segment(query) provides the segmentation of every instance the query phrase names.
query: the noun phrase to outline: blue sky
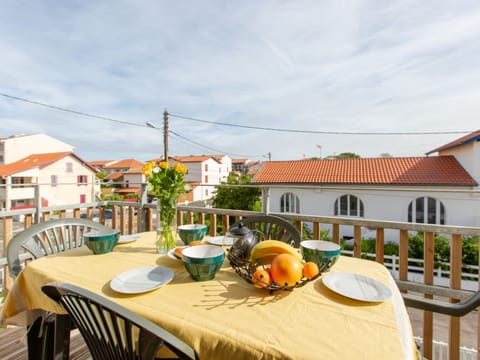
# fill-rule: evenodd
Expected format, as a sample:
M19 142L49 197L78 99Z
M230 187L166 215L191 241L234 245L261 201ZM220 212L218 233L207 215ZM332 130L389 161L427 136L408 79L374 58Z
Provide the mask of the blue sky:
M329 133L469 132L479 129L480 95L480 1L252 1L43 1L2 0L0 4L0 93L120 121L111 121L77 115L0 96L0 138L15 134L46 133L74 146L78 155L87 160L135 158L144 162L163 153L163 112L208 121L204 123L170 115L169 153L173 155L224 153L234 158L245 157L264 161L269 152L273 161L354 152L363 157L376 157L383 153L399 156L419 156L466 133L411 135L354 135ZM220 125L212 122L267 128L308 130L325 133L279 132ZM148 128L146 122L154 123L160 130Z

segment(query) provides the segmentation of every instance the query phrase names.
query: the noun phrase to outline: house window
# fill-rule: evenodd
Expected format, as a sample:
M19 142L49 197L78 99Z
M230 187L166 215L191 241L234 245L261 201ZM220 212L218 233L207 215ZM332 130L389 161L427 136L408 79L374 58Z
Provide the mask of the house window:
M438 224L445 225L445 210L444 206L442 202L430 197L420 197L409 203L408 209L408 222L423 223L434 224Z
M208 170L208 164L205 164L204 168L207 173Z
M67 162L66 165L66 172L70 173L73 172L73 163L71 162Z
M85 175L78 175L77 178L77 185L79 186L83 185L87 185L88 183L88 177Z
M203 182L208 183L208 175L205 175L205 181Z
M355 196L350 194L345 194L335 200L334 207L334 216L351 216L364 217L364 206L362 201Z
M86 196L85 194L81 194L80 197L80 203L86 203Z
M283 212L296 213L300 213L300 202L298 196L292 193L286 193L281 196L280 201L280 211Z
M51 175L51 186L57 186L58 184L58 176L56 175Z

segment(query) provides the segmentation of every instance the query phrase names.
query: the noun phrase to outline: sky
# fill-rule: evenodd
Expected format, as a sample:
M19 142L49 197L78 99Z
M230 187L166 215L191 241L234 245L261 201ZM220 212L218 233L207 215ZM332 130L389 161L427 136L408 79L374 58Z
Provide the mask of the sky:
M76 154L86 161L132 159L146 161L163 155L163 113L167 110L169 127L168 150L170 155L226 154L232 158L247 158L253 160L293 160L352 152L363 157L377 157L385 153L395 156L420 156L446 143L480 128L480 5L479 1L406 0L402 1L307 0L177 1L170 0L54 1L0 0L0 138L13 135L43 133L74 146Z

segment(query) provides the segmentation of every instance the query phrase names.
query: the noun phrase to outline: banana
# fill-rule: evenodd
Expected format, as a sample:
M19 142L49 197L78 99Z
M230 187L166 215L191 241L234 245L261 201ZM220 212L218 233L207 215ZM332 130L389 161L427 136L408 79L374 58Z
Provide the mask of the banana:
M251 253L250 260L252 264L256 264L261 265L269 264L274 257L279 254L287 253L292 255L296 257L301 261L302 257L298 250L294 248L290 245L286 243L282 242L278 240L266 240L260 242L253 247Z

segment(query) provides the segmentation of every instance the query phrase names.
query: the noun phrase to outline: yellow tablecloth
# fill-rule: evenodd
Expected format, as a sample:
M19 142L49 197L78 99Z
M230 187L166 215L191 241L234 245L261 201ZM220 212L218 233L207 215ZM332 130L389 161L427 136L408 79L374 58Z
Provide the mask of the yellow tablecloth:
M41 286L49 282L65 282L86 288L102 295L151 320L173 333L195 349L202 360L231 359L413 359L415 354L410 322L399 293L386 267L372 261L341 257L330 271L335 272L353 272L369 276L391 287L394 297L381 303L367 303L349 299L333 292L325 286L320 278L292 291L280 291L270 295L267 291L256 288L237 275L230 266L227 259L213 281L201 282L193 281L185 270L182 262L154 252L154 233L143 233L138 241L117 246L114 252L102 255L94 255L86 248L77 249L64 253L35 260L20 273L4 303L3 310L3 321L15 323L16 315L37 309L61 312L61 308L41 292ZM125 295L114 292L109 286L110 280L123 271L149 265L160 265L170 267L174 272L174 279L168 285L144 294Z

